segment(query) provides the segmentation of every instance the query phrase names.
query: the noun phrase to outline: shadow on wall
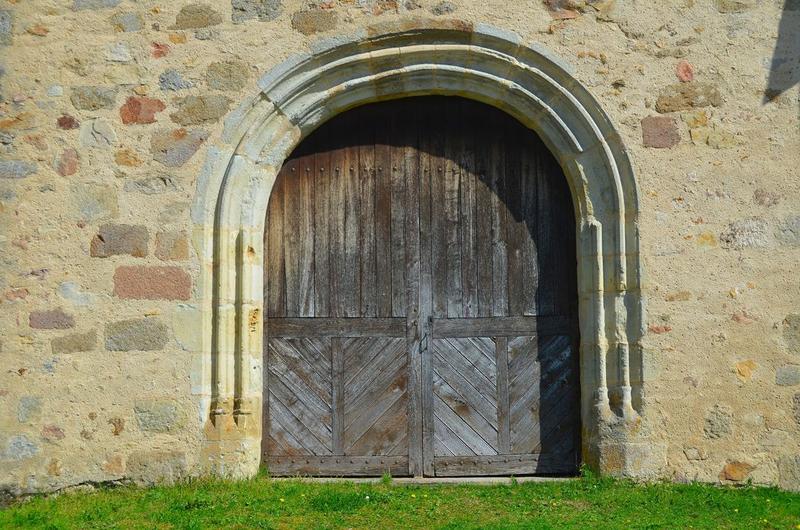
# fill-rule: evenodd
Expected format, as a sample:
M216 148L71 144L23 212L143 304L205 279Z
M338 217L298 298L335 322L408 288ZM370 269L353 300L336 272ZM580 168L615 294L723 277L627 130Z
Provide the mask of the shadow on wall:
M774 52L770 65L770 70L767 85L764 96L764 103L770 102L792 87L800 81L800 0L785 0L778 31L778 35Z

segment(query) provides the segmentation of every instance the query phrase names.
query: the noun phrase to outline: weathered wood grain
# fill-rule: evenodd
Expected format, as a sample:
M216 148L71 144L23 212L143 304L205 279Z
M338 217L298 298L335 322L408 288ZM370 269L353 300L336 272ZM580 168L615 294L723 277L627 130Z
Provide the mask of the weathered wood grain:
M556 161L534 134L495 108L456 98L417 98L359 107L323 125L304 142L282 168L274 188L265 223L265 394L263 451L273 474L358 475L441 475L573 473L579 461L580 440L574 218L569 192Z

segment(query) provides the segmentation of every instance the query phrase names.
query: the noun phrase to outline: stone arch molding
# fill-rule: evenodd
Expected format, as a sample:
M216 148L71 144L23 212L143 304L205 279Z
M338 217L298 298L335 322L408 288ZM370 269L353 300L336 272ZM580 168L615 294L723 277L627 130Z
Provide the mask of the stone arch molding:
M637 234L638 198L631 165L619 135L598 103L559 60L539 46L524 44L518 35L486 26L457 21L408 20L388 25L372 26L348 37L326 40L311 46L311 52L292 57L264 75L259 82L260 92L227 117L220 145L210 148L198 185L192 212L196 245L201 249L201 275L198 292L202 309L202 345L195 371L195 392L201 396L201 413L206 415L203 462L208 473L227 476L252 476L260 464L262 386L264 225L270 191L283 162L303 138L328 119L358 105L395 98L425 95L459 95L500 108L537 133L558 159L570 184L577 223L581 399L584 461L602 472L638 476L652 475L663 465L663 456L644 438L645 413L641 390L641 347L643 308L640 292L641 271Z

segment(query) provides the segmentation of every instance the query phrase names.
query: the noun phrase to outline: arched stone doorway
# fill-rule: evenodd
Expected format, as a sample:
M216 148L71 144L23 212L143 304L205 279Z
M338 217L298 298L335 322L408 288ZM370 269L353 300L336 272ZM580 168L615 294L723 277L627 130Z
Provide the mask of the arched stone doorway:
M220 145L210 150L205 168L198 181L193 213L195 236L203 250L200 286L204 316L203 353L199 361L209 410L205 450L212 473L244 477L255 473L260 463L262 386L264 221L271 190L282 164L299 142L328 119L349 109L375 101L425 95L460 96L495 106L538 134L566 175L575 210L580 339L582 460L602 472L641 476L653 473L661 464L664 455L641 435L645 403L641 395L641 344L643 316L637 231L638 197L631 167L617 132L594 98L546 51L523 44L515 34L462 22L415 20L371 27L352 37L319 42L310 53L291 58L266 74L260 82L262 92L230 115Z
M335 116L307 137L285 162L272 189L265 231L265 322L263 459L271 474L464 476L474 475L575 474L580 462L577 300L574 210L566 180L559 166L537 136L508 115L488 105L456 97L427 96L368 104Z

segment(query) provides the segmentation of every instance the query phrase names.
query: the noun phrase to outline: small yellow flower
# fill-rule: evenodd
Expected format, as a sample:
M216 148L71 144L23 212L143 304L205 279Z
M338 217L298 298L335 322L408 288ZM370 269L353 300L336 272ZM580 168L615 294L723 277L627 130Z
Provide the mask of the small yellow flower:
M281 503L285 502L285 499L284 498L280 498L279 500Z
M412 493L411 496L412 498L416 498L416 495Z
M734 512L737 512L737 514L739 510L738 509L738 508L734 508Z

